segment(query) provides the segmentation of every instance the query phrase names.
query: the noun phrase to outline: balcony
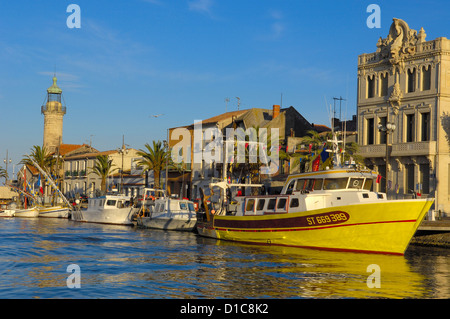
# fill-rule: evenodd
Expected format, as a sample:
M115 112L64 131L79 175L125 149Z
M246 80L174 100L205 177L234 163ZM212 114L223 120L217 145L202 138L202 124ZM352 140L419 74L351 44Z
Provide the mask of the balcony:
M427 141L423 142L415 142L395 144L392 147L392 151L391 156L416 156L425 155L423 156L432 155L436 155L436 141Z
M436 141L427 141L425 142L416 142L393 144L392 149L390 156L421 156L436 155ZM386 157L386 144L377 144L375 145L368 145L360 146L358 153L360 155L367 158L380 157Z
M374 145L368 145L360 146L359 149L358 153L359 155L367 158L376 157L385 157L386 155L386 145L384 144L378 144Z

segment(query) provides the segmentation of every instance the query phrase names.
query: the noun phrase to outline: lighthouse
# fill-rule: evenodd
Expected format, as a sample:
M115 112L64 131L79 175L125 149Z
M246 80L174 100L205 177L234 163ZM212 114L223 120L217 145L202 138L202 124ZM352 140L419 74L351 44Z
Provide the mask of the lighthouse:
M47 152L52 153L57 151L57 149L62 142L63 126L63 117L66 113L66 107L62 105L61 99L62 95L62 91L57 85L57 79L55 75L53 78L53 83L47 90L47 100L45 104L41 106L41 112L44 116L44 124L43 145Z

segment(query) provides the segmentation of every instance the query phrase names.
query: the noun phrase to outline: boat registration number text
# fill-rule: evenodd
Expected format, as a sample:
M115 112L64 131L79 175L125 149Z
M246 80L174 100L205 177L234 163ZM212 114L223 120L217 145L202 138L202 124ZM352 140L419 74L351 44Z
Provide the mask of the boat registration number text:
M348 220L349 219L349 215L347 213L343 212L331 212L333 213L329 213L312 216L306 218L308 225L315 225L332 224L344 222Z

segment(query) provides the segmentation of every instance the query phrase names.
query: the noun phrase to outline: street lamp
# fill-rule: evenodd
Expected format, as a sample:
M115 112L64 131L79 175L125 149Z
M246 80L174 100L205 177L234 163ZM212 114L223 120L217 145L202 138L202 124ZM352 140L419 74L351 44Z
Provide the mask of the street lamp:
M380 132L385 132L386 134L386 162L385 179L386 177L385 190L386 196L387 198L388 190L388 182L389 162L389 154L390 156L389 149L389 145L388 140L389 134L394 132L396 128L395 124L391 122L387 122L384 126L380 123L379 122L378 128Z

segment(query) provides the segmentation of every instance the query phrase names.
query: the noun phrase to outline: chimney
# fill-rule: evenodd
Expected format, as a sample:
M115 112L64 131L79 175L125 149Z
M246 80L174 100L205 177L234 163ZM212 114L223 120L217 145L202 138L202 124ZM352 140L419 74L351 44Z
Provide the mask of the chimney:
M272 119L275 119L280 113L280 105L273 105L273 114Z

